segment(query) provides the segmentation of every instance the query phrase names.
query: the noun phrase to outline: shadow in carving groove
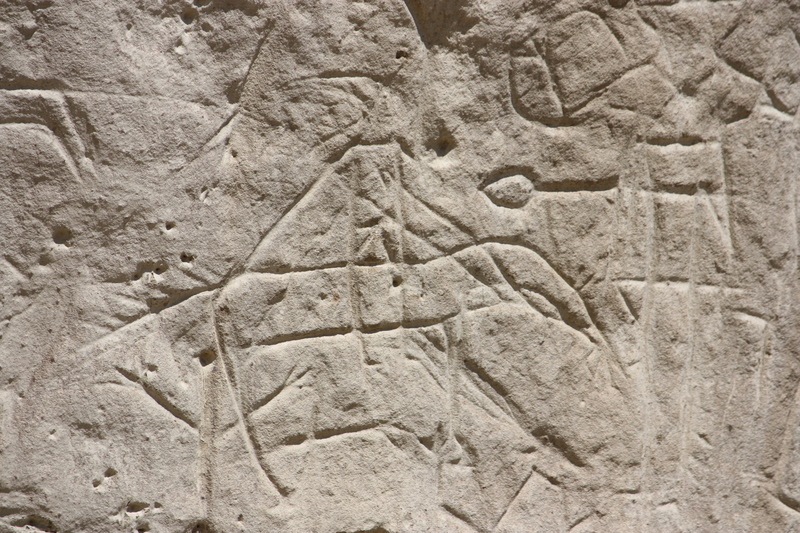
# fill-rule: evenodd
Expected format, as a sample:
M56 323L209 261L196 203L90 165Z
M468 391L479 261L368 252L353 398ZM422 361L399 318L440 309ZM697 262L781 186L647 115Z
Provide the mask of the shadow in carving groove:
M480 21L476 16L471 15L463 0L404 0L416 26L417 31L423 44L429 49L437 45L445 44L451 35L458 33L465 33Z
M12 522L13 526L22 528L26 530L52 533L56 533L59 531L52 521L42 516L34 514L22 519Z

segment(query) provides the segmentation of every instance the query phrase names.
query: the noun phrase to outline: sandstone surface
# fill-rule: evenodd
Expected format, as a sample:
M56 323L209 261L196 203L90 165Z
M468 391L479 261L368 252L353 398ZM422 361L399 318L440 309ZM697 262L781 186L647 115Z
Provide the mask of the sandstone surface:
M800 2L789 0L5 0L0 3L0 532L305 533L800 532L800 276L798 272L800 149Z

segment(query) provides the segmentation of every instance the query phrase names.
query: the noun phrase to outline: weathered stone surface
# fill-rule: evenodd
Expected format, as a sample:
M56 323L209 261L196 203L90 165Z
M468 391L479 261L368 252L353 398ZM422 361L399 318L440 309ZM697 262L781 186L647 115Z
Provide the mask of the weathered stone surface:
M674 532L800 532L800 283L798 272L800 145L800 4L787 1L595 0L165 0L159 1L7 0L0 10L0 530L76 532Z

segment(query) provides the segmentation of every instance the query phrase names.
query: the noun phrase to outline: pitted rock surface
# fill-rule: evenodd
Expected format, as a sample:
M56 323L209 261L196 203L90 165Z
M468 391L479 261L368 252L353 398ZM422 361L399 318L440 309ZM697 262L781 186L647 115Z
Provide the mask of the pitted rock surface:
M800 532L800 195L800 5L789 0L176 0L123 2L76 0L10 0L0 5L0 462L0 531L262 533Z

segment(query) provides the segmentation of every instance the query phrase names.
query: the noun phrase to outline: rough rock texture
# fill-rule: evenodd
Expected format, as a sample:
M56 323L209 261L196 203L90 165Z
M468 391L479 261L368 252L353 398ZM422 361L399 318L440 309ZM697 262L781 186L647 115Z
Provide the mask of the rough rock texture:
M793 1L554 0L6 0L0 3L0 531L107 532L743 532L800 532L800 278L798 274L798 179L800 175L800 3Z

